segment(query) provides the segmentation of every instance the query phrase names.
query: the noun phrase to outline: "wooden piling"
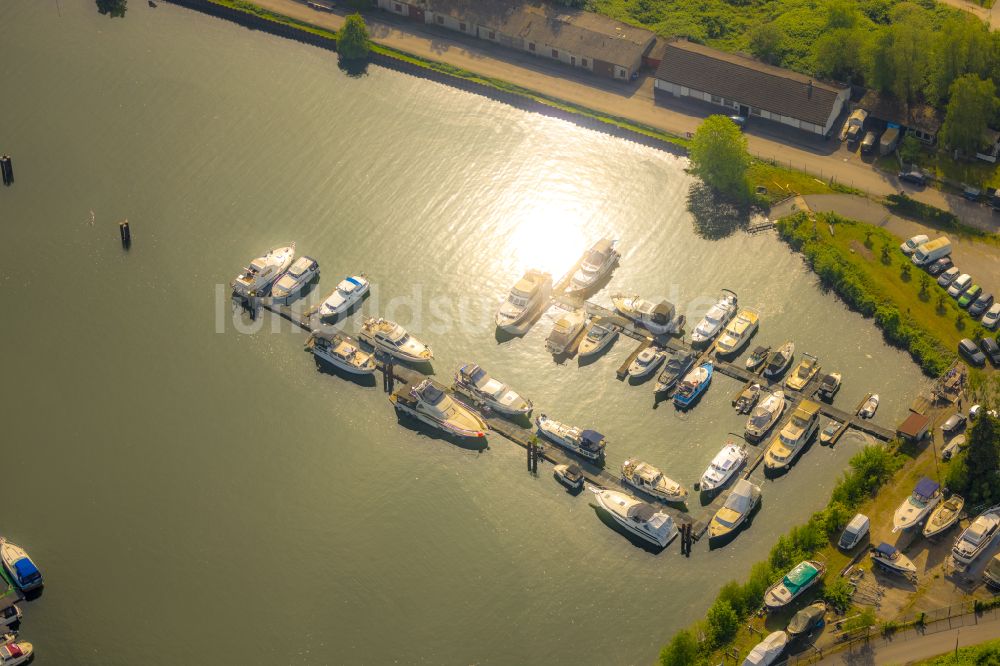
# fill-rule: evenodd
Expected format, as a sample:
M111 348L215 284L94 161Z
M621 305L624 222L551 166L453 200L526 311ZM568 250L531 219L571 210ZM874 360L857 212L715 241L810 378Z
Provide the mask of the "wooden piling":
M7 186L11 185L14 181L12 163L12 158L5 154L0 157L0 174L2 174L2 178L3 184Z
M122 245L124 249L128 250L131 245L131 235L129 221L126 219L119 223L120 233Z

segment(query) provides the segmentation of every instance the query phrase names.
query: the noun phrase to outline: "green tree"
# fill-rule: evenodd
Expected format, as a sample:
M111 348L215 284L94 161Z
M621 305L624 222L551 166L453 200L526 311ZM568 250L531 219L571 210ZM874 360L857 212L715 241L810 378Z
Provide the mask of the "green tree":
M929 299L930 293L929 288L931 283L930 278L926 273L921 273L920 282L920 290L918 295L921 300L925 301Z
M359 60L367 57L369 52L369 36L364 19L360 14L355 13L348 16L344 25L338 34L337 47L339 56L346 60Z
M987 27L983 22L971 16L963 15L948 19L936 32L932 52L932 62L927 91L928 100L936 104L942 102L948 98L952 84L960 76L971 73L985 78L989 76L993 58L993 44Z
M950 89L950 99L946 109L945 121L942 127L942 137L946 145L966 155L973 155L979 148L988 124L994 117L998 104L995 85L992 80L985 80L974 74L966 74L955 80Z
M965 457L967 469L967 495L974 503L994 503L1000 499L1000 480L997 473L1000 468L1000 422L995 418L982 412L974 423L968 434L968 447Z
M882 92L888 93L892 91L895 74L895 61L893 55L893 38L891 30L887 27L877 31L874 37L869 43L864 59L868 66L867 71L867 81L871 87L875 88Z
M918 161L922 148L919 140L915 137L908 134L903 139L900 145L899 150L900 158L904 164L913 164Z
M661 666L691 666L699 661L698 654L698 642L692 633L687 630L682 630L676 634L669 644L662 649L660 657L660 662Z
M824 584L823 593L823 598L835 609L840 612L844 612L850 605L853 594L853 590L849 582L845 578L837 577Z
M926 12L915 7L902 9L907 3L902 3L894 9L891 30L892 50L890 56L892 61L893 77L891 89L898 100L907 104L914 102L925 87L929 54L928 43L930 36L927 26L929 17Z
M816 40L813 47L813 59L816 72L821 76L844 81L859 81L864 78L866 62L864 56L868 48L868 34L855 26L825 30Z
M781 27L772 22L763 22L752 28L749 37L749 46L751 53L760 59L771 64L777 64L781 63L787 39L787 35Z
M738 632L739 618L729 602L718 598L708 612L706 618L706 632L713 645L720 645L731 639Z
M880 254L881 262L885 265L889 265L891 262L891 256L889 246L884 244L883 243Z
M827 30L844 28L852 28L856 26L860 19L860 13L855 3L845 0L831 0L826 7L827 16L826 27Z
M748 194L747 173L750 163L746 137L729 118L719 115L714 115L705 119L695 133L690 145L689 154L692 172L703 180L707 185L726 197L740 201L746 201Z
M97 7L100 14L108 15L110 18L119 17L124 17L127 9L127 0L96 0Z

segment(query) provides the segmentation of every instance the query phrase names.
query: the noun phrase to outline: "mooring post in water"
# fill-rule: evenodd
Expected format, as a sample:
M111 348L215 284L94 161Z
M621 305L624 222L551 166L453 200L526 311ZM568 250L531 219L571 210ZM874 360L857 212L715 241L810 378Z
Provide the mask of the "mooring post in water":
M127 219L119 223L121 240L123 248L127 250L130 248L131 242L131 236L129 223Z
M12 158L5 154L0 157L0 172L2 175L3 184L7 186L11 185L14 181L12 163Z
M394 383L395 379L394 374L394 364L393 359L390 355L384 363L384 385L386 393L392 393L394 389Z

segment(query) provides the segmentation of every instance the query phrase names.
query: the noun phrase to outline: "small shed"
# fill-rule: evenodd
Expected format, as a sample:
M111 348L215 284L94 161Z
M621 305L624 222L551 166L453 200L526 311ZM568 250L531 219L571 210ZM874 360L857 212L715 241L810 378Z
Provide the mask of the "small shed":
M926 416L917 412L911 411L908 417L898 426L896 431L898 436L912 442L920 441L926 437L928 433L930 424L930 419Z

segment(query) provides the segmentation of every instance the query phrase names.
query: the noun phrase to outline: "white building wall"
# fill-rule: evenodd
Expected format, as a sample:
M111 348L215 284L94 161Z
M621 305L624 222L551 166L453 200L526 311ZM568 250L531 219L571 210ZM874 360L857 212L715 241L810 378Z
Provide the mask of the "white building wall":
M409 7L407 3L396 0L376 0L379 8L389 12L404 16L409 16Z

